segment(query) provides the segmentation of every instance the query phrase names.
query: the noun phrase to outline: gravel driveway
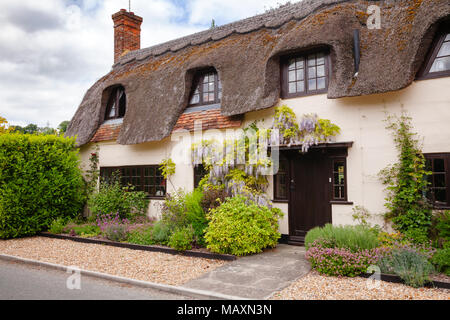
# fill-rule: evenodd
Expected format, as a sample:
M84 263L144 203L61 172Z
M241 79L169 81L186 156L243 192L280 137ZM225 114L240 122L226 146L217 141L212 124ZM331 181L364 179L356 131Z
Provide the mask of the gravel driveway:
M182 285L227 263L222 261L173 255L162 253L133 250L100 245L79 243L68 240L63 240L38 237L10 240L0 240L0 254L10 255L68 266L75 266L81 269L99 272L146 281L171 285Z
M379 289L369 289L367 285L367 279L361 278L342 278L322 276L313 271L306 276L298 280L290 286L282 291L274 294L272 300L450 300L450 290L442 289L432 289L424 288L416 289L405 285L392 283L381 281Z

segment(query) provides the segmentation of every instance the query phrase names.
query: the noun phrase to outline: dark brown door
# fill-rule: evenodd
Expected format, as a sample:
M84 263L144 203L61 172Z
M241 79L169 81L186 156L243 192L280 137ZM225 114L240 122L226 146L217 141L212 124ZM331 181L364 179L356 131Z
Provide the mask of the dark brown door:
M289 227L289 242L293 244L303 244L306 233L314 227L321 226L331 222L330 185L330 160L325 151L321 150L310 150L307 154L302 154L298 152L290 152L288 156L290 161L290 172Z

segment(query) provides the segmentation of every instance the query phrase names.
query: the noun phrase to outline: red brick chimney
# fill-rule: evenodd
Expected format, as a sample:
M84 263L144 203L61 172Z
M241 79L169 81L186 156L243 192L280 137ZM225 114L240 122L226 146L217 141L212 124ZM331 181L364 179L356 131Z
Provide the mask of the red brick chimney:
M143 19L132 12L127 12L124 8L119 11L111 16L114 22L114 62L116 63L123 54L132 51L140 49L140 35L141 29L140 27L143 21Z

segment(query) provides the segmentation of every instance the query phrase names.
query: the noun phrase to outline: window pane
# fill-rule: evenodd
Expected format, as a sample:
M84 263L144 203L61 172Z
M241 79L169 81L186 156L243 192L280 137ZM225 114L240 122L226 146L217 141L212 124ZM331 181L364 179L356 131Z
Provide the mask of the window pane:
M199 103L200 99L200 98L199 94L194 94L192 97L191 102L190 100L190 104L195 104Z
M444 42L438 54L438 57L446 56L450 55L450 42Z
M319 53L318 55L317 53L317 65L321 65L325 63L324 53L323 55L323 53Z
M318 78L317 81L317 89L325 89L326 86L326 82L325 78Z
M324 77L325 75L325 66L323 65L319 66L317 68L317 77Z
M441 202L445 203L447 200L446 194L446 190L444 189L435 189L434 192L435 197L435 201L440 202Z
M304 80L304 69L298 69L297 72L297 81L300 80Z
M310 55L308 58L308 66L315 66L316 62L315 57L315 55Z
M334 197L336 200L340 200L345 199L345 188L340 186L338 186L334 188Z
M430 73L437 72L445 71L450 70L450 56L446 56L448 57L439 58L435 60L430 70Z
M289 82L297 81L296 80L296 75L295 71L290 71L289 74Z
M294 60L290 60L289 63L289 70L295 70L296 66L295 60L293 59Z
M434 187L446 187L446 178L445 174L435 174L433 178L434 182Z
M305 90L305 83L304 81L300 81L298 82L297 83L297 92L304 92Z
M114 102L111 107L111 109L108 117L111 118L115 117L116 109L116 103Z
M298 59L297 58L296 67L297 69L302 68L304 68L304 59L302 58Z
M283 158L281 158L279 164L279 170L275 177L274 181L275 185L275 193L274 195L275 199L282 200L282 199L286 200L288 199L287 186L288 181L287 177L288 165L287 161Z
M433 159L433 166L434 164L433 172L445 172L445 164L444 159Z
M296 93L296 84L295 82L291 82L290 84L289 82L289 93Z
M308 90L316 90L316 80L314 79L310 80L308 82Z
M308 70L308 78L311 79L316 78L316 68L314 67L310 67Z

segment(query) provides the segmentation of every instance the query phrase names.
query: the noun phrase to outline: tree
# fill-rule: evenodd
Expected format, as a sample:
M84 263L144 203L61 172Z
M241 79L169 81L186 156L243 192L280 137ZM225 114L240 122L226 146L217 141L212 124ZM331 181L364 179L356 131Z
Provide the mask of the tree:
M23 133L28 134L34 134L38 132L39 131L39 127L35 124L29 124L23 128Z
M58 129L60 133L61 134L62 134L66 133L68 126L70 122L71 121L64 121L59 124Z
M217 27L214 19L212 19L211 25L210 29L213 29Z
M0 135L3 134L8 133L12 130L8 125L8 121L4 118L0 116Z

